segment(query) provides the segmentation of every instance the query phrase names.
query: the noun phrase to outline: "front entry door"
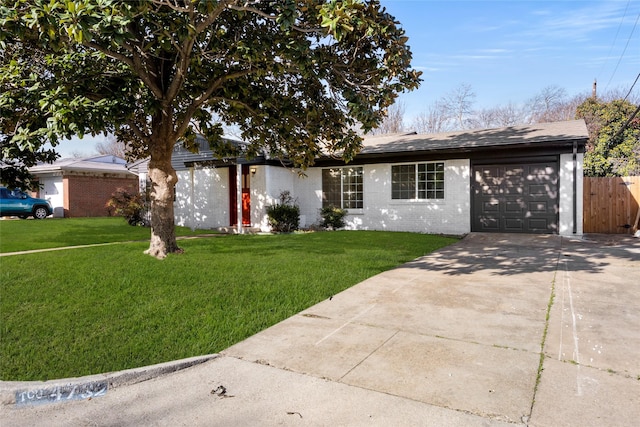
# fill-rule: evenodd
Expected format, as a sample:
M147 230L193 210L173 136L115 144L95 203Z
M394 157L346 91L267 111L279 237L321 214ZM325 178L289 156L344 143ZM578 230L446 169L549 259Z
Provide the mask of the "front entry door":
M250 190L250 169L248 165L241 165L242 169L242 175L241 182L242 186L241 190L242 216L242 226L251 226L251 213ZM236 226L238 221L238 211L237 170L237 165L232 165L229 169L230 208L230 225Z

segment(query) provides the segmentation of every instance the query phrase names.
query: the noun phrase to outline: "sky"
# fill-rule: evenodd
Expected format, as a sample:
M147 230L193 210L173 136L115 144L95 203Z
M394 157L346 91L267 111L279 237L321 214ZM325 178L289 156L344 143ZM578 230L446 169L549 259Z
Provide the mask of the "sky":
M569 96L590 92L595 79L599 93L621 87L629 91L640 71L640 0L579 1L574 0L523 1L519 0L478 1L381 0L388 11L400 21L408 37L413 54L412 67L423 72L423 82L419 90L400 96L407 116L424 111L438 99L463 84L468 84L476 95L475 108L488 108L512 103L520 104L533 97L546 87L555 86L565 89ZM640 93L640 82L635 87L633 94Z
M534 1L516 0L487 1L481 0L456 1L416 0L381 0L381 4L400 22L408 37L413 56L412 67L423 72L423 82L418 90L400 95L398 100L404 104L406 122L427 109L437 100L464 84L470 86L476 96L474 105L477 109L523 103L549 86L563 88L569 96L590 92L595 79L600 94L613 89L621 89L626 93L633 85L640 72L640 0L603 0L599 1L559 0ZM57 148L63 157L79 154L93 155L95 143L105 141L105 136L63 142ZM633 95L640 93L640 80L633 88Z

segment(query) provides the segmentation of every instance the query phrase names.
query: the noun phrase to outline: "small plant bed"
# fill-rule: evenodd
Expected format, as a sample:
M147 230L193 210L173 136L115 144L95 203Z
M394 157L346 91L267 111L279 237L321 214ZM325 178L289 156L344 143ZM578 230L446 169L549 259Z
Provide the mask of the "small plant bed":
M5 253L30 250L103 243L149 240L151 231L146 227L133 227L127 223L127 219L120 217L100 217L96 218L49 218L42 221L26 220L0 220L0 253ZM176 227L176 236L188 236L215 232L210 230L198 230L194 231L184 227Z
M419 234L363 231L340 231L332 233L310 233L267 235L230 235L213 239L191 239L180 242L185 254L171 255L162 261L143 254L147 244L143 242L14 256L1 258L0 281L0 324L3 330L0 345L0 380L42 380L80 376L143 366L192 356L216 353L371 276L455 242L455 238ZM124 222L128 230L137 230Z

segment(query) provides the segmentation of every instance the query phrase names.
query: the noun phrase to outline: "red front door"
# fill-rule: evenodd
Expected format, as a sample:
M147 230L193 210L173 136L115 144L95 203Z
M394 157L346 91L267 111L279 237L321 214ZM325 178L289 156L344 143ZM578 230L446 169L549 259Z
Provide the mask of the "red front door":
M248 165L242 165L242 177L241 181L242 185L242 226L251 226L250 183L250 169ZM238 200L237 195L237 166L233 165L229 169L230 208L230 224L236 226L238 219L238 209L237 204Z

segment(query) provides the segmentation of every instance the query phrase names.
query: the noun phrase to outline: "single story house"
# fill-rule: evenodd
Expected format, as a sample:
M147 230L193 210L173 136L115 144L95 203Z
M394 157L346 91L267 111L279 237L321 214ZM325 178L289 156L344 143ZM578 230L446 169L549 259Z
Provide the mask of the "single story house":
M60 159L50 164L46 163L35 166L28 170L37 177L40 185L37 197L49 200L54 210L53 217L92 217L107 216L109 213L105 205L117 188L130 188L132 192L139 192L138 177L128 169L124 159L111 155L101 155L87 158L66 158Z
M347 209L347 229L404 231L461 235L472 231L485 232L544 233L582 235L583 190L582 177L583 157L588 134L584 120L577 120L480 130L421 135L413 133L367 137L360 153L349 164L332 157L317 158L314 166L304 171L289 169L277 160L263 156L252 159L215 159L204 140L197 155L177 145L172 162L178 173L175 200L176 224L194 228L249 227L263 231L269 230L265 207L276 202L283 191L289 191L301 209L301 228L319 223L319 209L331 205ZM131 167L139 173L142 189L146 182L146 164L140 162Z

